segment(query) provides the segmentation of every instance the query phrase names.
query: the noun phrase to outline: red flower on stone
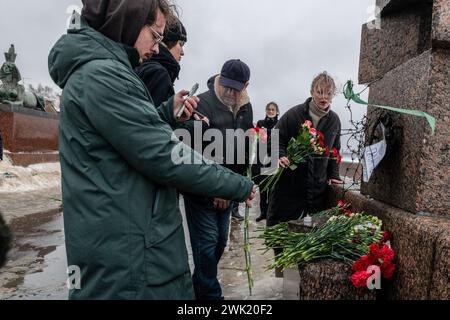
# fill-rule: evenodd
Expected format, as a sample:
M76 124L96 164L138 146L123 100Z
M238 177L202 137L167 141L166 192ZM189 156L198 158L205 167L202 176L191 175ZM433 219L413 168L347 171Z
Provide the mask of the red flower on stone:
M366 271L370 265L371 265L374 263L370 257L368 256L370 255L365 255L359 259L353 264L352 269L354 271Z
M383 278L387 279L391 279L395 270L395 266L396 267L394 263L384 263L381 267L381 271Z
M371 274L364 270L365 271L358 271L354 273L351 277L351 280L353 284L356 288L362 288L366 286L367 286L367 281Z
M384 231L383 236L383 237L380 241L380 245L381 245L392 239L393 234L391 233L393 232L388 231Z

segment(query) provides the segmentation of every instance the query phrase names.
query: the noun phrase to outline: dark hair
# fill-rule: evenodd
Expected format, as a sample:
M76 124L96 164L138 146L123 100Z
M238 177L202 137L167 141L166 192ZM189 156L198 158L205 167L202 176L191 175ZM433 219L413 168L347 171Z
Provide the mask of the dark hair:
M155 23L157 16L157 12L159 8L165 17L167 21L166 23L168 24L172 23L172 16L174 12L172 5L170 4L168 0L155 0L151 2L149 15L146 20L146 24L151 25Z
M266 106L265 110L267 111L268 108L272 105L274 105L276 108L276 110L278 114L280 113L278 104L272 101L273 102L269 102Z

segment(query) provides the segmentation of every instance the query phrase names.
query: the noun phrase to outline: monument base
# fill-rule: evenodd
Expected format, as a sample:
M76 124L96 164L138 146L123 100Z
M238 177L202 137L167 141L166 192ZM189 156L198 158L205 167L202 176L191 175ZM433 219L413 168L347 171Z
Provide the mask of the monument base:
M42 112L15 105L5 104L0 104L0 130L3 138L3 142L6 156L11 160L12 164L20 166L26 166L37 163L59 162L58 148L59 118L58 114Z

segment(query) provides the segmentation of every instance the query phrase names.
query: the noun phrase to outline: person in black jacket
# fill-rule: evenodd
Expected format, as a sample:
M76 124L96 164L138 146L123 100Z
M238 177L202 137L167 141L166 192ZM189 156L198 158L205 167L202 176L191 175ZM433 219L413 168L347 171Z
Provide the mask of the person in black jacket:
M179 19L174 17L174 21L165 29L163 41L159 47L159 53L146 60L143 64L136 68L136 72L145 84L156 106L160 105L175 94L174 83L178 77L180 72L180 62L184 54L184 46L187 41L187 34L184 26Z
M275 126L278 122L278 117L280 113L278 105L275 102L271 102L266 105L266 116L264 120L259 120L256 127L265 129L267 133L267 138L270 139L271 131ZM267 215L269 194L269 189L264 192L260 193L260 215L256 219L256 223L266 219ZM267 155L270 156L270 149L267 150ZM270 148L270 144L268 144L267 148Z
M336 161L323 157L310 157L295 170L286 169L271 192L267 220L267 226L273 226L283 222L297 219L303 215L314 213L324 209L326 205L326 196L328 184L342 184L339 173L339 167ZM324 144L330 149L335 148L339 151L341 146L340 139L341 123L338 115L331 110L331 103L336 91L335 81L324 71L313 80L311 88L311 97L306 102L291 109L282 117L274 129L279 129L279 164L283 167L288 167L290 162L287 156L287 147L291 138L296 137L303 123L308 120L313 123L313 127L324 134L325 139ZM281 270L277 269L276 275L281 276ZM275 250L276 255L281 251Z
M203 132L218 132L223 140L224 149L221 155L212 154L210 158L239 174L245 174L248 157L246 150L239 150L235 141L228 141L226 131L230 129L240 137L231 139L244 139L244 135L240 136L237 132L242 129L242 134L253 127L253 111L246 89L249 83L250 75L250 69L245 63L239 60L230 60L225 63L220 74L208 79L208 91L199 95L200 100L197 110L204 116L203 121L191 121L190 125L196 139L195 132L192 126L199 123L202 128ZM230 201L223 199L185 195L184 199L187 219L189 229L195 267L193 278L194 290L198 300L218 300L222 298L222 291L217 278L217 266L227 244L231 210ZM206 153L207 144L202 144L202 150L196 150L202 153ZM238 156L243 156L244 161L238 164ZM227 159L227 152L235 154Z

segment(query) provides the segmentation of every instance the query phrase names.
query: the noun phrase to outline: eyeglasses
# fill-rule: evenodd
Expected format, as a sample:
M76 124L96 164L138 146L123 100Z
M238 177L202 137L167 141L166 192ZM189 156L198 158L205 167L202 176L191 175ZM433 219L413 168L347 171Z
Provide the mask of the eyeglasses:
M158 45L163 41L164 37L164 36L159 33L150 26L149 27L152 32L154 38L155 44L159 44Z

